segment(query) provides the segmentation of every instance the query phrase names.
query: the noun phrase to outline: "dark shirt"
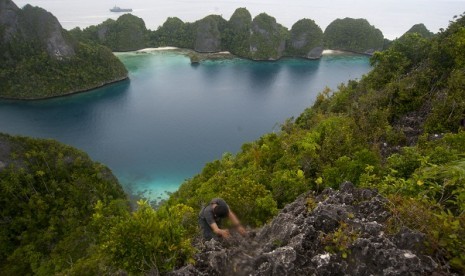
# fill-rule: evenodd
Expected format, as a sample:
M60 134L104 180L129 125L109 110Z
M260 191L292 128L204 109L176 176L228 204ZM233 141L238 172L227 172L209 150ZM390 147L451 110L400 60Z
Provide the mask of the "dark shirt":
M205 219L205 220L209 226L210 225L214 223L220 224L222 218L220 217L215 217L214 213L213 212L213 204L221 205L226 206L229 211L229 207L227 204L223 199L219 198L214 198L210 203L210 204L204 207L199 214L199 218Z
M203 234L204 238L209 239L213 238L214 234L210 226L211 224L215 223L219 226L220 226L222 217L215 217L214 213L213 212L213 204L216 203L217 205L221 205L226 206L229 211L229 207L227 204L223 199L219 198L216 198L211 201L209 205L208 205L203 208L202 209L199 214L199 223L202 229Z

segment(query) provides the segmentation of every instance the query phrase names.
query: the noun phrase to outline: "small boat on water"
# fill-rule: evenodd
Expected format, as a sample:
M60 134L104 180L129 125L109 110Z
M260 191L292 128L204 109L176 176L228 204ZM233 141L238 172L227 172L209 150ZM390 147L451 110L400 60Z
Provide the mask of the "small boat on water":
M121 8L117 6L115 6L109 10L112 12L132 12L133 10L129 8Z

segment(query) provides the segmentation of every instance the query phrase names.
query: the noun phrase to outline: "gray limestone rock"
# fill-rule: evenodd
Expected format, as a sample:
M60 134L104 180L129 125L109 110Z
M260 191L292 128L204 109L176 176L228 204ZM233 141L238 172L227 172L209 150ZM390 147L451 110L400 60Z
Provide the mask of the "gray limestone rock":
M75 50L73 44L69 39L65 38L64 31L61 26L56 17L43 9L26 5L23 9L19 9L11 0L0 0L0 27L4 29L4 32L1 43L9 43L13 38L18 39L24 42L33 43L40 43L49 55L54 58L59 59L67 57L71 57L75 55Z
M34 39L40 42L45 48L49 56L59 59L70 57L75 55L75 50L70 40L65 38L63 29L55 16L41 8L26 5L22 10L20 23L21 35L25 41Z
M0 26L3 26L4 30L3 37L0 37L0 42L4 41L5 42L9 42L18 29L18 14L20 10L11 0L0 0Z
M309 59L317 59L321 58L321 57L323 53L323 47L316 47L309 51L306 57Z
M285 33L288 32L286 28L277 23L275 18L263 13L255 17L252 22L250 42L250 54L252 59L257 60L277 60L283 56L286 46Z
M323 33L321 29L313 20L309 19L301 19L295 23L292 27L290 31L290 37L287 42L286 49L286 54L292 56L301 57L311 59L317 59L321 57L323 49Z
M406 228L394 236L384 235L385 227L383 223L390 215L385 207L386 199L382 198L376 191L356 188L348 181L341 185L339 192L328 188L315 198L311 193L305 194L286 206L272 222L258 230L252 232L248 238L235 237L230 241L210 241L205 243L196 257L196 265L185 267L171 273L171 275L429 275L436 271L438 266L433 259L421 252L423 236ZM353 240L347 247L344 254L337 250L328 250L328 241L323 238L341 230ZM306 204L309 197L313 198L317 205L313 210L309 210Z
M207 53L213 52L217 52L221 50L221 37L220 26L222 18L221 19L216 16L208 16L203 19L196 22L197 28L195 42L194 47L194 51Z

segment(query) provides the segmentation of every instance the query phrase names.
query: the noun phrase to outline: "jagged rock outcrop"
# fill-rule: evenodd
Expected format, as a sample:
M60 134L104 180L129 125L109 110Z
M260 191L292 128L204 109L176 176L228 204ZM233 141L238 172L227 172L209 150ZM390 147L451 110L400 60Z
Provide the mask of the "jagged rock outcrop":
M9 42L18 29L18 14L20 10L12 1L8 0L0 0L0 26L3 26L3 28L0 28L0 42Z
M14 40L19 41L33 41L42 45L50 57L59 59L67 57L71 57L75 55L75 48L70 38L67 38L65 32L62 28L56 17L50 13L40 8L27 5L21 10L10 0L0 0L0 25L4 30L2 43L9 43Z
M235 10L228 22L228 32L226 36L227 40L226 45L231 53L240 56L247 56L249 52L250 46L250 35L251 31L252 19L250 12L245 8L239 8Z
M70 38L66 36L66 31L61 26L56 17L50 13L40 8L27 5L22 9L21 24L21 28L23 39L27 39L34 38L42 43L45 47L49 56L54 57L58 59L75 56L75 48Z
M321 58L322 54L323 54L324 48L322 47L315 47L307 53L306 58L311 59L317 59Z
M221 51L221 32L226 24L226 21L220 16L214 15L210 15L200 20L195 23L196 27L196 36L194 46L194 51L208 53Z
M229 22L229 27L237 30L246 29L248 30L250 28L252 21L252 17L249 11L245 8L239 8L235 10L235 11L231 16Z
M276 60L282 57L285 49L286 40L288 36L288 30L284 27L276 22L275 18L270 16L265 13L262 13L255 17L252 22L251 31L249 57L255 60Z
M302 57L312 59L316 59L321 57L323 49L323 33L321 29L313 20L307 19L301 19L295 23L292 27L290 31L290 38L287 42L286 49L286 54L292 56Z
M208 241L199 246L200 252L196 257L196 264L187 266L171 273L170 275L368 275L430 275L439 267L433 259L423 253L424 235L405 228L395 235L387 235L385 223L391 215L386 207L387 200L372 190L355 188L350 182L342 183L339 191L327 189L317 196L308 193L299 197L296 201L287 205L273 221L257 231L251 232L248 238L235 237L228 241Z

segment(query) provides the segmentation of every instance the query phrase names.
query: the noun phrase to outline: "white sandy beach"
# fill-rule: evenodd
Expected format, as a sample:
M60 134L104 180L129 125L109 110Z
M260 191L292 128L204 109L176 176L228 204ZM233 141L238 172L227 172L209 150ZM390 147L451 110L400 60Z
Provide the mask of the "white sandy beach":
M158 51L173 50L180 49L177 47L158 47L156 48L146 48L135 51L138 52L147 52Z
M349 52L337 50L324 49L326 50L323 50L322 55L335 55L342 54L346 54Z

